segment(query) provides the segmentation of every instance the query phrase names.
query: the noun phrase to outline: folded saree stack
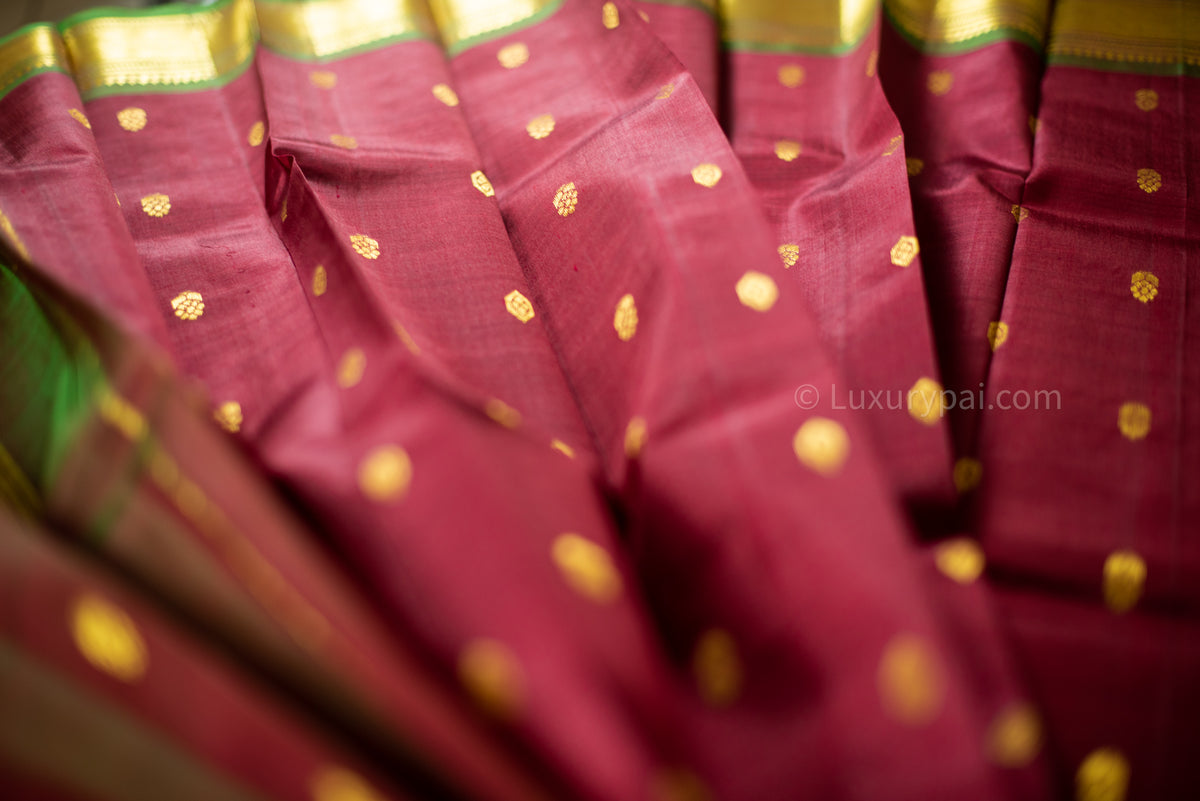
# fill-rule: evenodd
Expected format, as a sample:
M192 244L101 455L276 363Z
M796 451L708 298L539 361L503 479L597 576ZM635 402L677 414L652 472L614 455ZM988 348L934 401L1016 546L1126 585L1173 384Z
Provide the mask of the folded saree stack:
M1200 795L1200 144L1200 7L1186 0L607 0L223 0L132 12L103 8L0 38L0 796L27 801L401 801L1146 800Z

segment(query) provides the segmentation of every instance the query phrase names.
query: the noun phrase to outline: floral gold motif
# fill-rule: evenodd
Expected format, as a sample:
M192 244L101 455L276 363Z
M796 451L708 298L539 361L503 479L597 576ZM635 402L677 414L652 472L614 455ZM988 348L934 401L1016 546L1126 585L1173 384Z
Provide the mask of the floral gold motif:
M327 291L328 283L328 277L326 269L323 265L317 265L314 271L312 279L312 291L315 296L322 296Z
M1114 748L1101 748L1091 752L1082 762L1076 773L1076 801L1124 801L1127 793L1130 775L1130 766L1125 757Z
M722 176L722 171L719 166L709 163L702 163L693 168L691 172L694 182L702 186L710 188L715 186L720 180Z
M459 98L453 89L445 83L439 83L432 87L432 93L436 99L448 106L453 107L459 105Z
M1148 168L1138 169L1137 176L1137 183L1139 187L1148 194L1158 191L1162 185L1162 175L1155 170Z
M155 217L164 217L170 212L171 208L170 199L166 194L159 193L155 193L146 196L141 199L141 203L143 210L148 216Z
M527 132L532 139L539 140L548 137L553 131L555 127L555 121L552 115L545 114L536 117L530 120L526 127Z
M929 74L927 80L927 88L932 94L940 96L948 93L951 89L954 82L954 77L952 73L948 71L934 71Z
M647 438L647 422L642 416L634 416L627 425L624 438L624 450L627 458L632 459L639 458Z
M906 171L909 176L915 176L920 174L924 168L925 164L922 159L915 157L908 157L906 160Z
M365 370L366 358L364 351L360 348L352 347L347 350L340 361L337 370L337 382L343 388L351 388L360 382Z
M1031 114L1027 119L1028 126L1032 134L1036 135L1040 131L1041 121Z
M243 419L243 413L240 404L236 401L226 401L218 406L214 411L214 418L219 425L227 431L233 433L237 433L240 429Z
M793 140L784 140L775 141L774 148L775 155L780 159L786 162L790 162L796 159L801 152L801 144Z
M385 502L400 499L405 495L411 482L413 470L411 461L406 451L397 445L381 445L369 452L360 463L357 477L360 490L368 499L379 502Z
M355 149L359 146L355 137L341 134L331 134L329 138L331 143L339 148L348 149Z
M602 603L612 602L621 593L622 580L607 550L595 543L575 533L565 533L555 539L552 546L552 558L569 586L589 599Z
M511 314L523 323L528 323L535 315L535 311L531 303L522 293L517 290L513 290L505 296L504 300L506 309Z
M623 341L629 341L635 335L638 324L638 314L633 294L626 294L621 297L616 306L613 324L619 339Z
M573 459L575 456L575 451L568 444L557 438L556 438L551 441L551 447L568 457Z
M68 110L69 115L84 127L90 130L92 127L89 120L83 112L76 108L72 108Z
M971 539L961 537L943 541L934 550L935 564L944 575L961 584L971 584L982 574L985 563L985 557L979 545Z
M367 259L373 260L379 258L380 254L380 249L378 241L369 236L362 234L354 234L350 236L351 246L357 254Z
M492 185L484 173L479 170L475 170L471 175L472 183L475 188L487 197L494 197L494 190Z
M148 661L147 648L135 624L124 611L105 599L92 595L82 595L72 604L70 621L72 635L76 646L85 659L95 668L121 681L129 683L136 681L145 674Z
M807 467L824 476L834 475L840 470L848 457L850 448L850 440L845 428L839 423L831 419L817 416L809 418L799 428L793 438L793 449L798 460Z
M340 767L329 767L324 769L313 778L311 785L311 794L313 801L386 801L383 797L357 773Z
M887 644L880 661L877 679L882 706L893 718L908 725L919 726L931 722L941 710L945 693L936 659L922 639L912 634L899 634Z
M507 69L514 69L526 63L529 58L529 52L527 46L523 43L518 42L502 47L497 54L497 59L502 66Z
M1119 613L1127 612L1135 606L1142 595L1147 571L1145 561L1133 550L1118 550L1108 555L1103 568L1103 589L1106 605L1113 611Z
M170 302L176 317L186 321L193 321L202 316L205 310L205 305L201 293L189 290L179 293Z
M890 139L888 146L885 149L882 154L884 156L889 156L895 153L900 147L903 141L903 135L896 135Z
M1153 110L1158 107L1159 97L1156 91L1151 89L1140 89L1135 92L1135 104L1140 110L1147 111Z
M618 10L615 3L611 2L605 2L602 8L602 21L605 28L610 30L618 27L620 22Z
M1017 768L1029 764L1040 750L1042 742L1042 729L1039 717L1035 709L1029 703L1018 703L1010 706L999 713L990 725L987 735L987 753L992 762L1005 768Z
M661 87L654 98L660 100L669 98L672 94L674 90L674 85L671 83L667 83Z
M314 70L309 73L309 79L313 86L322 89L329 90L334 88L337 83L337 76L334 72L326 70Z
M890 249L890 259L892 264L901 267L907 267L911 265L913 261L919 253L919 245L916 237L907 235L900 237L896 244Z
M1137 271L1132 274L1131 281L1131 294L1142 303L1148 303L1156 298L1158 293L1159 279L1152 273L1145 271Z
M484 410L488 417L503 427L510 429L516 429L521 423L521 415L517 410L497 398L492 398L486 402Z
M578 192L573 181L559 187L553 199L553 205L557 212L560 216L567 217L575 211L578 201Z
M260 120L255 122L251 127L248 133L247 138L248 143L252 146L257 146L263 143L265 132L265 126L264 122Z
M803 82L805 75L804 69L800 65L794 64L787 64L779 68L777 75L779 83L785 87L790 88L794 88L798 86Z
M1011 213L1014 219L1018 224L1027 219L1029 215L1029 211L1021 205L1014 205L1011 206Z
M735 642L729 632L719 629L713 629L704 633L698 640L693 653L693 670L698 689L705 702L714 707L725 707L736 701L741 691L742 679L742 667Z
M739 280L735 286L736 293L742 304L757 311L764 312L770 309L778 299L778 288L771 276L755 271L747 271Z
M117 118L119 126L128 132L137 132L144 129L148 121L147 113L144 109L137 107L128 107L117 112Z
M934 379L927 377L922 377L916 381L907 393L907 405L910 415L918 421L927 425L936 425L944 414L944 408L943 387Z
M1009 328L1006 322L1000 321L993 321L988 324L987 338L990 348L994 352L1006 342L1008 335Z
M879 55L878 50L872 50L867 57L865 68L865 74L869 77L875 77L877 69L878 59Z
M787 243L779 246L777 251L786 269L793 266L797 263L799 256L799 244Z
M515 657L507 647L495 640L479 639L468 643L460 655L458 662L458 673L460 681L468 693L482 710L491 716L502 719L512 719L519 713L524 704L524 681L521 669Z
M1132 441L1137 441L1145 438L1150 431L1152 414L1150 408L1141 402L1126 402L1119 407L1118 414L1118 427L1123 436Z

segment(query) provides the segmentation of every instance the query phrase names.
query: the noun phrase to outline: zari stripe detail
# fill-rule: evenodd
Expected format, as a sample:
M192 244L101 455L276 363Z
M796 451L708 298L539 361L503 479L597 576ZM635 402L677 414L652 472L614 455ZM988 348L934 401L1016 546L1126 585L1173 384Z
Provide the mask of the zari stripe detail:
M444 46L448 54L453 55L475 45L541 21L557 11L563 0L430 0L430 6Z
M423 0L259 0L256 5L263 45L284 55L306 60L324 60L360 52L403 40L417 38L436 39L437 33L427 5Z
M28 519L37 519L42 513L42 506L40 498L36 490L4 446L0 443L0 506L5 506Z
M70 73L67 57L60 38L54 25L39 23L21 28L0 40L0 98L25 80L35 75L50 71Z
M116 8L76 15L63 23L62 34L80 92L85 98L114 94L153 91L181 91L222 85L241 73L253 56L258 35L253 0L225 0L212 6L193 8L172 5L149 11L122 12Z
M1039 50L1044 45L1050 0L884 0L885 14L894 28L923 52L945 54L961 53L1003 40L1019 40Z
M1077 66L1116 71L1172 75L1187 74L1200 77L1200 5L1192 0L1144 0L1136 4L1114 0L1060 0L1056 3L1048 50L1049 63L1057 65Z
M719 0L719 13L724 43L731 49L776 52L801 52L817 54L836 54L848 51L860 43L875 22L878 0L811 0L804 2L779 2L775 0Z

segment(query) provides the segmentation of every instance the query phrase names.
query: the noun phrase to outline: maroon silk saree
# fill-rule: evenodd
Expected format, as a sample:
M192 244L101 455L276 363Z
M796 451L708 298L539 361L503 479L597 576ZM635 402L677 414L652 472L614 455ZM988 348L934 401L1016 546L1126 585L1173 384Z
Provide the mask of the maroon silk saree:
M209 6L95 12L0 39L0 378L0 570L7 578L0 665L7 679L0 777L21 798L217 797L338 801L384 798L746 799L1187 798L1200 781L1190 756L1200 744L1198 581L1196 366L1193 99L1200 21L1187 3L988 2L690 3L304 0L225 0Z

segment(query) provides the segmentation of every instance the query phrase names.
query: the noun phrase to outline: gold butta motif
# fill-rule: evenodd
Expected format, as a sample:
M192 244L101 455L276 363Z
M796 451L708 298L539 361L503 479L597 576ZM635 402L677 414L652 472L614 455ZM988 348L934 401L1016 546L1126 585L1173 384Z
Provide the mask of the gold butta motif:
M186 290L175 296L170 302L175 315L179 319L187 321L193 321L204 315L205 305L201 293L193 290Z
M168 195L161 193L154 193L141 198L141 205L143 210L148 216L161 218L167 216L171 209L170 199Z
M1143 303L1148 303L1156 298L1158 293L1159 281L1157 276L1147 271L1137 271L1132 274L1130 290L1134 298Z

